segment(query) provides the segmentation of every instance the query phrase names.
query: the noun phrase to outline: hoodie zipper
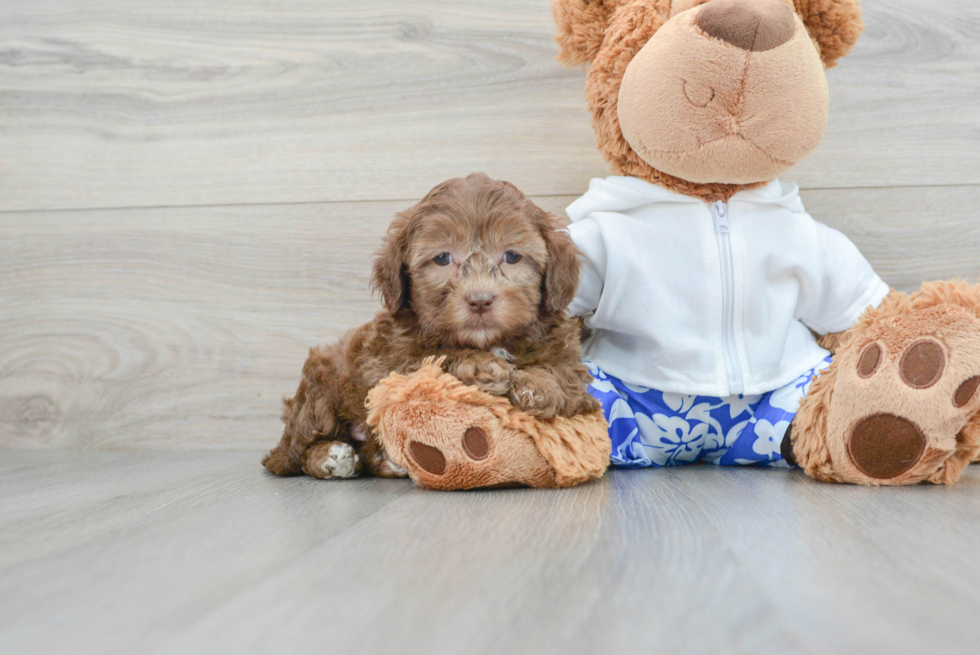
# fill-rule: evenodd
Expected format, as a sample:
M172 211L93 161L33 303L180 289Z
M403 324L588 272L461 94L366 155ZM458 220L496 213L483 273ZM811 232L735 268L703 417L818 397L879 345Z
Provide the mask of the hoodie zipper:
M734 307L735 300L734 269L730 232L731 228L728 216L728 207L725 202L717 201L711 205L711 210L720 259L722 294L723 347L730 395L742 394L743 382L736 346Z

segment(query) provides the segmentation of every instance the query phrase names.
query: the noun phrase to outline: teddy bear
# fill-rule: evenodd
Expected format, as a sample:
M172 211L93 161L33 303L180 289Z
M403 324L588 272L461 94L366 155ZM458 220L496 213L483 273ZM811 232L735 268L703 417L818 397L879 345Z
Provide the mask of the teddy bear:
M819 145L829 116L826 70L851 50L863 28L859 0L552 0L561 63L588 66L585 90L598 146L614 175L591 181L588 192L567 208L571 238L582 253L582 278L568 312L583 319L588 334L582 349L594 379L588 390L603 405L612 464L625 467L663 466L702 461L723 465L797 466L817 480L867 485L953 484L980 452L980 287L957 280L929 282L910 295L890 289L845 235L808 216L796 187L777 178ZM378 385L368 400L373 424L391 457L422 485L450 489L509 479L536 486L555 486L555 475L514 477L522 461L541 462L542 441L507 419L509 409L431 368L418 376L394 376ZM475 461L464 442L475 411L481 414L481 444L497 458ZM551 440L563 466L576 462L580 435L573 431ZM443 456L426 470L424 450L415 455L405 445L426 438L441 440ZM562 478L570 485L602 474L594 465L590 474ZM504 447L517 439L527 447Z
M796 187L777 178L820 144L828 117L827 69L849 52L863 29L859 0L556 0L553 4L561 62L588 65L586 92L598 145L615 176L591 182L589 192L568 208L572 239L585 255L585 272L570 311L583 316L595 333L583 349L592 366L594 395L602 401L610 426L614 463L630 466L678 464L700 459L720 464L799 465L809 476L826 481L874 485L954 483L980 452L980 397L980 288L959 281L931 282L909 295L889 289L845 235L814 221L805 211Z

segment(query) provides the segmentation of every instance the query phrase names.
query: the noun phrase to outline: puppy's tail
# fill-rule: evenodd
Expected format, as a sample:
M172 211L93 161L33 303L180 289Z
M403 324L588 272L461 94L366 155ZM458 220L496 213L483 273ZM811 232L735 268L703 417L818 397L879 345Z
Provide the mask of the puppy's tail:
M302 473L301 466L289 456L289 439L285 434L280 443L267 454L262 460L262 465L275 475L284 476L294 476Z

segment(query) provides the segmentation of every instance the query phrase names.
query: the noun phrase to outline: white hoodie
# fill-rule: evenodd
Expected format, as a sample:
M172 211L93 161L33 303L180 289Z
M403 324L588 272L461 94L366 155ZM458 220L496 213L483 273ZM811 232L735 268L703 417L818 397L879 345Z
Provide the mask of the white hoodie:
M667 392L723 397L767 393L788 384L828 356L810 331L823 334L848 330L869 306L877 307L890 290L846 236L813 220L804 210L796 185L783 186L777 180L763 188L736 193L728 203L706 203L629 176L592 180L588 192L568 207L571 236L586 258L580 285L568 312L575 317L590 313L585 323L596 332L584 345L584 356L604 371L628 383Z

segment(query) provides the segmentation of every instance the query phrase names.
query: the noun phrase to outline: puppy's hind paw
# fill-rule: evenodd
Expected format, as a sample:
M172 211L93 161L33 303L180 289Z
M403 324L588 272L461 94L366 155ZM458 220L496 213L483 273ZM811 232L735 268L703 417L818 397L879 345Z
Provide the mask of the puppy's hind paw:
M361 460L350 444L338 441L318 444L309 450L307 456L305 470L311 476L323 479L330 478L339 478L343 479L357 477L361 468Z
M381 450L369 458L369 467L372 475L376 477L385 478L403 478L408 477L408 471L404 468L392 461L384 451Z

